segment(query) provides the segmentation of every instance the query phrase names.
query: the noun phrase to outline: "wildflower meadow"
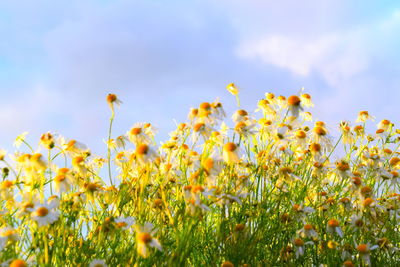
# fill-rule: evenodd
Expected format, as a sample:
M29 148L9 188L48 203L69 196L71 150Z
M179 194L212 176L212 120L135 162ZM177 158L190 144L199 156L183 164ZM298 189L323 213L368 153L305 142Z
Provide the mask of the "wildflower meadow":
M2 178L0 185L0 265L13 267L32 266L243 266L400 266L400 173L400 131L389 119L375 118L367 111L361 111L355 121L340 121L335 126L314 120L310 111L314 104L311 96L302 90L290 96L268 93L249 111L240 107L240 89L232 83L226 87L238 107L234 114L226 114L223 104L218 101L201 103L189 111L187 121L177 124L169 139L160 144L156 143L157 123L137 122L125 133L114 133L112 125L124 103L115 94L109 94L103 104L110 106L110 122L104 155L94 155L85 144L53 132L44 133L35 143L28 143L24 133L15 140L16 152L0 151L0 163Z

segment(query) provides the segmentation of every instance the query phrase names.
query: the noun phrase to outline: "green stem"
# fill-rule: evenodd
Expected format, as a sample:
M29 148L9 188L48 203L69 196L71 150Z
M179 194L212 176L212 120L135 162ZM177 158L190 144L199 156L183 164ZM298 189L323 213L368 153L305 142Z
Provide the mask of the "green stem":
M113 112L110 119L109 132L107 146L107 154L108 168L109 178L111 186L113 186L111 170L111 152L110 143L112 130L112 126L114 118L114 112Z

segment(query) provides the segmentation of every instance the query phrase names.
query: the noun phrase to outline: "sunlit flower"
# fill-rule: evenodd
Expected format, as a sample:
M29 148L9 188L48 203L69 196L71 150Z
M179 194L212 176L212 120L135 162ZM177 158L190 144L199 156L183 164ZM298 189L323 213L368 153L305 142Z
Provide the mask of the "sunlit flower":
M145 144L138 144L135 151L136 159L139 163L144 164L154 161L157 155L156 153L149 145Z
M357 118L356 122L366 122L368 120L374 120L374 117L369 115L369 112L367 111L360 111Z
M299 115L300 110L304 110L303 109L301 106L301 102L302 102L301 98L295 95L291 95L293 96L288 97L287 102L288 107L290 112L291 112L292 116L296 117L300 116Z
M340 227L340 224L338 220L334 219L330 219L327 224L327 230L328 232L334 234L332 233L336 233L341 237L343 237L343 233Z
M240 162L239 152L239 148L235 143L231 142L227 143L223 146L223 160L228 164L232 164Z
M239 92L239 90L237 86L233 83L231 83L227 85L226 88L232 95L237 96Z
M11 227L7 226L5 227L0 228L0 251L8 244L17 242L19 239L19 235L15 229Z
M299 236L303 238L313 238L313 239L318 237L318 233L315 230L313 225L311 224L305 224L298 232Z
M28 133L29 132L24 132L18 136L15 140L14 145L17 148L19 148L21 145L25 140L26 136Z
M127 135L129 139L132 143L136 145L141 144L149 144L151 143L151 139L149 135L146 133L145 128L145 123L137 123L128 131Z
M248 120L249 119L249 115L247 111L242 109L239 110L238 110L232 115L232 119L235 123L239 123L239 122Z
M68 153L73 156L78 156L86 155L90 154L89 150L86 145L75 140L73 140L73 139L67 142L66 143L63 137L60 137L59 140L64 150Z
M359 244L356 248L358 252L360 257L367 266L371 265L370 256L371 251L378 248L379 247L378 245L370 246L370 245L368 242L367 244L361 243L363 244Z
M52 134L49 132L47 132L42 135L40 139L40 143L47 149L51 149L54 148L55 144L55 141Z
M0 161L3 161L6 156L7 152L6 150L2 149L0 149Z
M53 202L49 204L45 203L36 203L33 208L30 208L31 214L31 218L38 223L39 226L43 226L51 224L52 224L59 219L60 213L58 210L55 210L57 206L56 203Z
M115 94L111 94L111 93L107 95L106 100L112 112L113 114L114 112L114 105L115 105L119 106L122 102Z
M116 223L117 228L124 230L128 230L131 226L135 224L135 219L132 217L122 217L122 216L114 219L115 225Z
M106 267L108 266L104 260L99 259L95 259L91 261L89 265L89 267Z
M82 156L77 156L73 158L72 159L72 165L74 170L79 174L83 176L86 176L88 172L87 164L85 162L85 158Z
M304 105L306 107L314 107L314 105L311 99L311 95L307 94L308 93L305 93L301 94L300 98L302 105Z
M11 267L27 267L28 265L29 264L25 261L20 259L16 259L11 261L10 262L8 266Z
M137 250L138 254L145 258L149 256L149 248L155 248L159 250L160 251L162 251L162 248L160 242L155 238L153 236L156 232L153 225L150 223L146 223L142 226L137 225L136 228L136 232Z
M293 240L293 244L295 248L295 252L296 258L298 258L304 255L305 251L305 245L310 245L315 244L311 241L305 242L300 238L296 238Z
M68 168L60 168L58 171L56 176L54 177L53 181L55 188L56 191L62 193L70 190L75 180L71 172Z
M385 131L390 131L388 130L392 127L392 123L389 120L385 119L383 120L382 120L378 123L377 128L380 129L384 130Z

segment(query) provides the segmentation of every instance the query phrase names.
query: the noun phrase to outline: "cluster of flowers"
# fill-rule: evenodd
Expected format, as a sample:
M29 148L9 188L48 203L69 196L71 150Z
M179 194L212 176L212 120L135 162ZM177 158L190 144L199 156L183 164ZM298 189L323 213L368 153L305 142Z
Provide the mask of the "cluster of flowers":
M313 106L311 96L303 92L287 97L267 93L258 103L254 113L240 108L239 90L234 83L226 87L237 99L238 109L231 117L231 122L225 122L226 114L220 101L204 102L189 111L187 122L178 124L169 139L157 147L155 141L156 130L151 123L137 123L125 134L111 139L111 127L115 114L114 106L122 103L115 94L108 94L107 100L112 112L106 158L94 156L84 144L49 132L41 135L39 149L35 150L27 143L25 133L17 138L16 146L26 145L28 152L17 151L13 154L0 150L3 180L0 184L0 258L3 266L57 265L123 266L131 264L202 265L221 263L225 266L238 266L286 264L302 264L348 266L382 264L399 264L400 176L400 158L398 150L400 143L400 133L388 119L380 121L374 134L368 134L366 123L375 119L366 111L360 112L355 125L343 120L338 126L340 137L335 140L330 134L331 130L323 121L313 121L312 114L305 109ZM339 157L338 147L343 148L343 156ZM216 256L205 256L208 252Z

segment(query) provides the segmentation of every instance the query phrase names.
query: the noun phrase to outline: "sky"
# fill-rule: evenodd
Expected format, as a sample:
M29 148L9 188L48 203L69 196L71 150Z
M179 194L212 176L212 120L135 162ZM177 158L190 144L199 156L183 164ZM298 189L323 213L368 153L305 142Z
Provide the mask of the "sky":
M116 93L123 103L116 113L114 135L124 134L137 122L150 122L158 128L159 140L165 140L177 122L185 121L189 109L205 101L213 101L219 97L229 114L235 110L235 99L224 88L233 81L240 89L240 96L243 108L253 111L265 92L286 95L296 94L302 87L311 94L316 106L311 111L316 119L326 121L334 126L342 120L355 121L359 110L367 110L379 120L388 118L398 125L400 109L400 5L400 1L338 0L313 1L227 0L170 1L160 0L97 0L34 0L1 0L0 6L0 147L13 151L12 144L16 136L25 131L29 132L28 139L35 147L41 134L48 131L57 132L69 139L76 139L104 155L106 150L103 140L107 138L110 111L105 101L107 93Z

